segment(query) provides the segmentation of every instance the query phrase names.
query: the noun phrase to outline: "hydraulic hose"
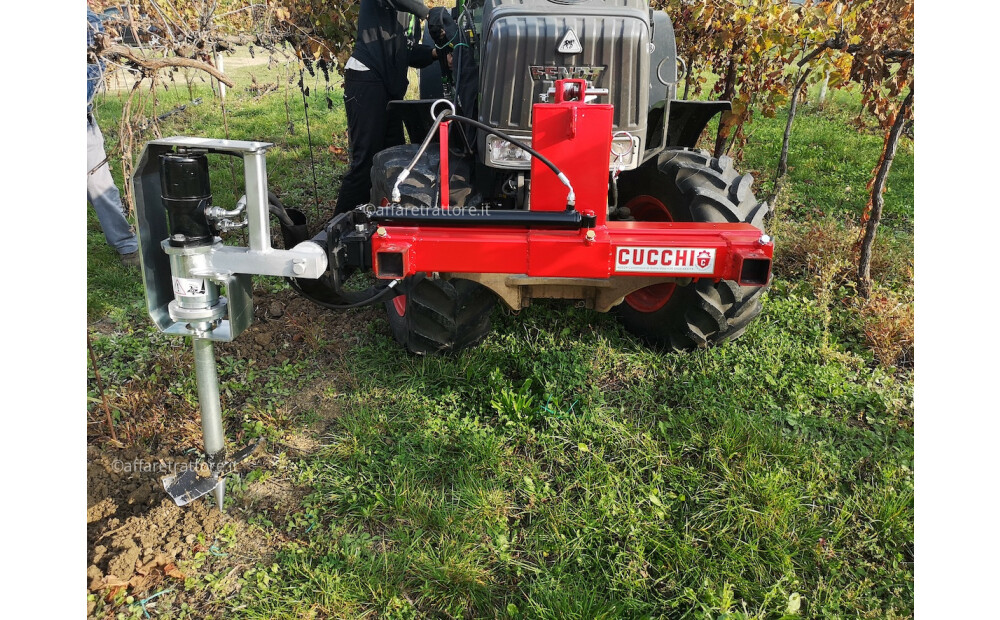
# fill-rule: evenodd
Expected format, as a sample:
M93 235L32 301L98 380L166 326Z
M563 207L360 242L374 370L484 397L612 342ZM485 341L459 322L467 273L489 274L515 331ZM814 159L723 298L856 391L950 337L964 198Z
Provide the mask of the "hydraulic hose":
M536 150L524 143L496 129L485 124L467 117L456 115L450 115L451 120L473 126L494 135L515 145L531 154L548 167L568 189L567 203L570 207L575 205L575 193L569 180L553 163Z
M295 278L285 278L293 290L300 295L310 301L322 307L335 310L346 310L370 305L381 301L388 296L399 282L399 280L393 280L389 284L382 287L371 287L376 291L369 297L357 302L346 304L334 304L320 299L306 292L296 280Z
M526 151L536 158L549 168L568 189L567 202L568 207L575 207L575 192L568 178L547 158L527 144L510 136L502 131L472 119L455 114L447 108L435 117L431 128L415 155L406 167L398 174L392 190L391 202L398 203L400 199L399 185L405 180L424 152L432 139L439 124L447 117L454 121L474 127L495 135Z
M269 190L268 193L269 212L280 220L285 226L292 227L296 225L287 213L284 206L274 192Z
M418 161L423 155L431 141L438 127L446 115L449 115L449 109L445 108L440 114L436 116L430 130L421 144L417 152L405 168L398 175L393 186L391 199L393 203L398 203L400 199L400 195L399 186L408 176Z

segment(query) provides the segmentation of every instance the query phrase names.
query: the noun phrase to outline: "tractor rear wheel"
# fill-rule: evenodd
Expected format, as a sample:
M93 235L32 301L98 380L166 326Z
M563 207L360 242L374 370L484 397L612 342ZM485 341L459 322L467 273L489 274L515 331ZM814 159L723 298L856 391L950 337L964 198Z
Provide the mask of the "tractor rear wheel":
M713 158L704 150L666 150L636 170L622 173L619 179L619 204L636 221L653 221L749 223L763 231L770 211L766 203L757 201L751 189L753 176L737 174L730 157ZM614 309L626 329L648 342L676 350L687 350L716 344L739 337L761 310L760 296L766 287L742 287L732 281L702 278L685 286L667 283L653 285L634 292Z
M419 355L449 353L478 344L490 331L490 315L498 299L492 291L476 282L463 279L421 279L406 287L408 291L385 302L390 327L396 341L412 353ZM400 187L401 206L430 206L439 203L438 156L429 149ZM387 205L395 179L416 153L418 145L402 145L383 150L374 157L372 172L372 202L376 205ZM466 204L472 192L467 167L457 163L450 167L450 204L460 206Z

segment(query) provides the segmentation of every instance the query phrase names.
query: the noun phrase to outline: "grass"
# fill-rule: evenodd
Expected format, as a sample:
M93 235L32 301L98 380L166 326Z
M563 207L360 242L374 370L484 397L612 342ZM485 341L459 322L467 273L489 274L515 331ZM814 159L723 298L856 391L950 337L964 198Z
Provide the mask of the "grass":
M314 605L336 616L330 588L345 600L369 605L382 613L410 598L417 603L406 608L452 615L572 618L704 615L740 611L745 601L749 617L779 615L794 592L805 598L812 616L907 614L912 492L910 386L881 371L865 371L859 360L827 350L821 318L806 299L769 299L768 314L739 343L691 355L658 355L628 340L612 321L581 311L566 312L554 305L500 318L494 335L478 351L458 358L400 359L393 343L378 339L357 352L355 371L363 379L329 434L329 447L308 461L314 491L304 502L318 522L304 549L289 550L274 583L251 593L250 617L293 616ZM331 571L342 579L328 585Z
M232 492L238 513L276 544L273 557L258 558L238 573L238 587L224 592L212 586L233 567L188 567L187 602L161 603L155 614L167 618L237 610L240 617L761 618L901 618L913 615L913 381L906 363L885 363L866 336L873 326L851 302L849 240L865 202L864 185L881 147L880 135L848 125L858 106L852 93L837 93L824 111L806 105L793 135L788 186L776 203L777 275L759 319L734 343L685 355L652 351L627 335L614 318L550 301L516 313L495 311L493 332L480 347L455 357L415 358L400 354L379 311L340 314L338 328L305 343L303 359L261 367L240 356L220 361L220 378L229 394L225 409L242 433L274 439L326 417L313 452L275 460L303 494L284 520L262 511L240 513L241 491ZM120 406L132 390L159 388L194 406L189 354L145 324L139 276L118 267L91 219L88 309L90 323L105 326L94 339L103 374ZM268 181L291 205L314 205L300 94L288 92L296 131L290 134L283 92L255 101L238 88L230 91L228 122L231 138L272 141ZM912 309L912 145L906 142L890 176L878 290ZM313 215L329 212L345 160L326 146L344 147L341 97L313 89L310 110L320 202ZM742 166L766 180L776 161L784 120L757 119ZM221 137L223 120L218 102L200 86L205 103L169 120L162 132ZM239 194L228 169L214 170L213 183L219 205ZM281 415L282 403L307 389L321 396L297 415ZM343 363L329 362L325 351L352 330ZM98 111L105 126L121 108L109 94ZM160 110L187 99L186 88L162 94ZM108 605L104 611L136 614L134 607ZM264 282L263 305L280 286ZM270 476L267 468L253 471L246 481Z
M868 200L866 187L877 164L884 133L872 127L856 127L855 122L860 105L858 96L855 92L834 90L830 92L827 105L820 107L814 103L800 107L796 117L789 149L789 179L791 186L787 195L787 216L796 219L823 217L859 217ZM903 138L896 157L885 198L882 224L893 233L913 233L913 141ZM758 171L762 189L769 191L780 150L787 115L781 114L770 120L759 115L750 127L751 137L745 152L745 167L749 170Z

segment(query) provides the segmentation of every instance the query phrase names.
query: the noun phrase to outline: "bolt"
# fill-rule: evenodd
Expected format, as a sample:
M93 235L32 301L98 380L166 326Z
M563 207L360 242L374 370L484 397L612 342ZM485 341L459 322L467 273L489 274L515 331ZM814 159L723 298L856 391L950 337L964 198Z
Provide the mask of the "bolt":
M306 260L301 258L297 258L292 260L292 269L293 273L297 275L301 275L305 273L306 269Z
M593 230L588 230L585 237L587 241L594 241L596 238L596 232Z
M357 224L356 223L355 228L357 232L365 232L366 225L364 224Z
M771 242L771 238L768 234L763 234L759 239L758 241L760 245L765 245Z
M376 231L376 234L380 237L386 237L388 233L385 227L379 226Z

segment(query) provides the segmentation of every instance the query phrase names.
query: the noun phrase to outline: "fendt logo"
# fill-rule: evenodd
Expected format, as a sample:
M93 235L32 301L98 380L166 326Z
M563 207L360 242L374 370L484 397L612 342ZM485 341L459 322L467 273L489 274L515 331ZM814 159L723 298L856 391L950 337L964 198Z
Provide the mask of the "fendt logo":
M544 66L534 65L529 67L531 79L537 81L554 81L562 79L584 79L596 84L603 73L606 69L606 66L575 66L571 67L563 66Z
M708 275L714 273L715 267L716 250L712 248L674 248L652 247L623 247L616 248L615 272L671 273L701 274Z

